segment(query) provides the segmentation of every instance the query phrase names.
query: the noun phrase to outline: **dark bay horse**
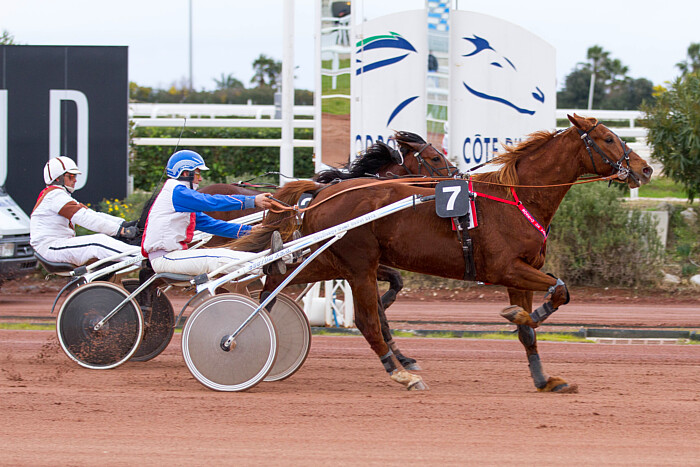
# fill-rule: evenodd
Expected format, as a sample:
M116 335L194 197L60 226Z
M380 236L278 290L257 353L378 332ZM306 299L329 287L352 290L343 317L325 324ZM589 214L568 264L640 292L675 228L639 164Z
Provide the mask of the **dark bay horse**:
M398 131L394 135L398 150L380 142L375 143L362 153L353 161L340 168L333 168L322 171L315 175L314 180L321 183L332 183L337 181L367 177L377 178L386 177L418 176L443 177L454 175L458 170L444 155L418 135L410 132ZM403 355L393 340L385 311L395 300L404 283L398 270L380 264L377 271L377 280L389 283L389 289L379 298L378 311L380 318L382 334L386 342L405 368L411 370L420 369L416 361ZM232 184L213 184L198 190L204 193L211 194L240 195L254 196L260 194L260 191ZM249 214L260 211L260 207L242 211L210 212L206 213L215 218L228 221ZM231 240L215 236L206 247L217 247L227 243ZM291 233L283 237L284 241L291 241Z
M536 132L526 141L494 159L493 163L502 165L498 172L476 175L471 178L477 197L478 227L468 230L474 243L475 280L507 286L511 306L504 309L502 315L517 325L520 340L525 349L533 382L539 392L574 392L577 388L559 377L550 377L544 372L537 349L535 328L562 305L568 302L568 291L563 281L540 271L544 264L546 231L560 203L572 184L584 174L614 176L634 187L650 181L652 168L620 140L618 136L595 120L569 116L573 126L562 133ZM420 377L398 367L399 363L382 337L378 315L376 271L379 264L447 278L462 279L466 270L461 243L453 231L450 220L436 216L434 202L421 204L351 230L299 273L292 283L306 283L332 279L347 279L352 288L357 326L394 380L411 389L421 389L425 387ZM308 234L339 224L411 195L434 195L434 188L422 188L397 181L379 184L370 180L351 180L324 187L312 181L292 182L276 193L276 197L292 205L303 192L320 190L304 217L301 232ZM270 225L236 241L233 248L252 250L266 247L273 229L287 230L295 228L295 217L284 211L268 215L264 223ZM533 311L533 291L546 291L544 304ZM271 290L283 280L284 276L269 276L264 289Z

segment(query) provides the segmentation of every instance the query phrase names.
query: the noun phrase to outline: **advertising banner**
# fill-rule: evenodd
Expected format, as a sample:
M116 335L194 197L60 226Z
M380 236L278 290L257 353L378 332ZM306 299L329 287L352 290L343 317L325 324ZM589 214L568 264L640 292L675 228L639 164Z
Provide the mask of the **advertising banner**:
M0 46L0 182L25 212L30 213L43 186L43 167L50 157L64 155L74 159L83 173L78 176L76 187L77 197L81 202L95 204L106 198L123 198L126 194L128 163L128 47L80 46Z
M450 14L450 55L449 154L458 164L462 171L493 159L502 149L503 144L511 145L521 142L530 132L555 129L556 88L555 49L549 44L521 27L494 17L472 12L452 10Z
M416 10L387 15L353 26L355 45L351 60L351 157L377 141L387 142L395 130L410 131L426 137L426 95L427 51L426 10Z

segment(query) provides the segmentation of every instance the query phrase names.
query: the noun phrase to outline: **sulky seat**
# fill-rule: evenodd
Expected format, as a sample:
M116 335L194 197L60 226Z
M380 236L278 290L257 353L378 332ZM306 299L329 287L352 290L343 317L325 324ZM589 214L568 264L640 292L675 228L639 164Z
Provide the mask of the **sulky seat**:
M49 261L43 257L34 250L34 254L37 259L47 271L48 273L53 274L65 275L71 272L77 268L77 266L70 263L53 262Z

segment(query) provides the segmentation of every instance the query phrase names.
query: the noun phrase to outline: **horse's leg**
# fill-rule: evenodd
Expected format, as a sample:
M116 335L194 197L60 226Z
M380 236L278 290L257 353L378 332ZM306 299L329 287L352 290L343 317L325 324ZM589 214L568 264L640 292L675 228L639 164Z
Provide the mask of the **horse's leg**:
M501 312L502 316L514 323L520 325L527 325L536 328L562 305L569 302L569 292L564 282L560 279L542 272L526 263L519 260L513 262L510 269L499 283L506 286L522 290L539 291L548 291L544 298L550 298L534 311L529 311L517 305L512 305Z
M402 354L394 340L386 317L385 310L388 305L384 305L384 297L388 294L386 294L378 300L378 311L382 334L385 342L396 357L404 369L411 371L417 371L421 370L415 359L407 357ZM384 268L397 275L399 280L399 291L402 286L400 275L396 270L386 267L380 266L377 272L377 280L386 280L382 277L388 277L386 276L380 277L380 270ZM397 282L391 282L395 279L386 278L393 284ZM378 287L377 289L377 295L379 298Z
M377 270L377 279L380 281L388 282L390 286L389 290L382 295L381 301L384 310L393 304L396 299L398 294L403 288L403 283L401 275L398 270L380 264Z
M554 377L550 377L544 372L538 352L537 346L536 331L530 326L521 324L517 326L519 339L525 349L533 382L538 391L549 392L576 392L576 386L567 384L562 378ZM532 302L533 292L509 288L508 291L511 305L520 307L529 313L532 309Z
M533 291L512 288L508 289L511 306L503 310L502 315L517 324L518 334L519 339L526 351L530 372L537 390L543 392L553 392L566 393L577 392L578 388L575 384L569 385L562 377L551 377L546 374L543 369L537 347L537 342L535 328L539 324L531 325L528 318L531 322ZM559 279L554 279L555 287L559 283ZM566 292L566 299L564 303L568 302L568 292ZM551 279L549 275L542 274L546 277ZM524 313L528 317L518 315ZM538 310L544 309L542 305ZM553 309L558 308L558 304Z
M375 273L357 276L349 281L352 288L355 312L355 324L380 359L385 369L390 374L391 379L403 385L408 389L422 390L427 388L420 376L410 373L404 369L399 370L397 364L401 364L385 341L382 335L378 309L379 305Z
M380 359L393 380L403 384L408 389L423 390L427 388L421 377L410 373L404 369L398 370L400 363L387 344L383 339L378 311L379 303L378 287L376 281L376 274L369 273L367 278L357 281L349 280L353 293L355 313L355 324ZM333 271L331 264L348 264L337 261L323 261L319 258L304 268L291 284L315 282L333 277L348 277L348 271ZM268 276L262 291L260 301L264 300L298 265L291 265L285 275L274 275Z

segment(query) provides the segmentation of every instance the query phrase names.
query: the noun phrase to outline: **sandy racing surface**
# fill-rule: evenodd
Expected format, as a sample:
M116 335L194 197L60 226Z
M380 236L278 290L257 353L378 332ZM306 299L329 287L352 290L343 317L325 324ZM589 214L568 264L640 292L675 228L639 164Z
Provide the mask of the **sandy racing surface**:
M165 352L150 362L126 364L111 371L93 371L81 368L64 356L52 331L0 331L0 465L115 465L210 464L228 461L234 464L369 465L412 463L435 464L466 464L541 463L691 465L700 462L700 345L614 345L542 342L539 347L546 371L580 385L578 394L540 394L532 386L523 349L517 341L460 339L398 338L403 353L418 359L429 391L409 393L388 378L374 355L361 337L313 336L311 352L302 369L285 381L261 384L244 393L218 393L205 388L191 376L182 359L179 332ZM697 301L622 305L573 301L550 319L561 321L700 328ZM487 297L482 301L463 303L400 299L388 315L392 322L439 320L495 322L504 302ZM0 319L16 315L47 316L54 293L4 293L0 297Z

